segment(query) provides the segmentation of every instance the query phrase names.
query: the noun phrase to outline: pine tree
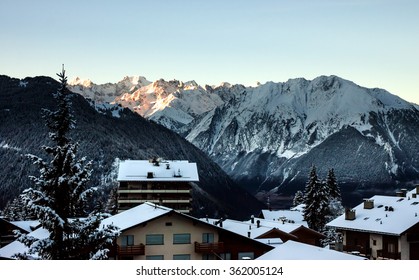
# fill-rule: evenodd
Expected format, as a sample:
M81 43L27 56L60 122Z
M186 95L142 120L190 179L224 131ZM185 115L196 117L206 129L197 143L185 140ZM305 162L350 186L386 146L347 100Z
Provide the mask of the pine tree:
M328 186L331 198L341 200L341 195L340 190L338 186L334 171L333 167L332 169L329 169L327 179L326 181Z
M25 206L21 197L22 196L19 196L8 202L3 210L2 214L7 220L11 221L15 221L30 220L35 219L28 212Z
M119 233L115 226L102 227L100 223L107 215L97 212L88 213L89 200L97 188L87 187L92 171L92 162L86 162L86 158L76 159L78 143L73 143L68 135L70 131L76 125L71 110L71 105L69 93L67 89L67 80L64 68L59 75L60 86L54 97L57 102L57 110L53 111L44 109L43 116L50 131L49 137L56 146L50 147L44 145L43 149L50 157L49 162L34 155L28 155L39 168L40 173L38 177L34 175L30 177L35 186L24 191L22 197L28 209L39 221L42 227L50 233L46 239L38 239L23 234L18 239L29 248L28 254L37 255L42 259L80 259L105 258L107 249Z
M329 169L327 178L326 182L329 192L329 214L327 218L327 222L328 222L336 218L341 215L344 211L344 207L342 205L341 193L339 188L337 182L334 171L334 169Z
M293 203L294 206L297 206L304 203L304 193L302 191L298 190L295 194L294 196Z
M310 228L317 231L322 231L326 223L326 217L329 213L329 203L328 198L329 196L328 189L325 183L319 181L317 174L316 167L313 165L310 172L308 181L305 190L305 194L304 199L305 207L303 212L304 218Z

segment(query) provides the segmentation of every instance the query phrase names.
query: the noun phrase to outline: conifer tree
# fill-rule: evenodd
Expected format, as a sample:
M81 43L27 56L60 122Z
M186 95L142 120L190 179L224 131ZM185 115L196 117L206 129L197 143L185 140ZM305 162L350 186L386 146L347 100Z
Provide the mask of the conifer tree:
M59 74L60 87L54 95L58 109L54 111L43 109L43 116L50 131L49 137L55 146L44 146L43 150L48 154L50 159L46 160L34 155L29 155L35 164L39 166L39 176L30 176L35 187L26 189L22 195L29 212L37 218L44 229L50 234L45 239L37 239L31 236L23 234L18 239L29 248L28 255L37 255L41 259L99 259L106 258L107 249L119 233L115 226L101 226L101 222L107 215L97 212L90 212L88 206L89 200L97 188L87 187L92 171L91 162L87 162L84 157L79 160L76 156L78 143L73 143L69 136L69 132L76 125L71 110L71 105L69 93L67 89L67 78L64 69ZM27 255L21 255L21 257L26 259Z
M334 199L341 200L341 195L340 190L338 186L334 171L333 167L332 169L329 169L327 178L326 182L329 189L330 197Z
M313 164L310 172L308 181L305 190L305 194L304 199L305 207L303 213L305 221L307 221L309 227L314 230L322 232L326 223L326 217L329 213L329 207L328 198L329 196L328 189L325 183L321 182L318 178L316 168Z
M294 196L293 203L294 206L297 206L304 203L304 193L302 191L298 190L295 194Z
M341 194L335 175L333 167L332 169L329 169L328 174L326 181L329 193L329 214L327 218L327 222L328 222L343 214L344 210L344 208L342 205L342 201Z

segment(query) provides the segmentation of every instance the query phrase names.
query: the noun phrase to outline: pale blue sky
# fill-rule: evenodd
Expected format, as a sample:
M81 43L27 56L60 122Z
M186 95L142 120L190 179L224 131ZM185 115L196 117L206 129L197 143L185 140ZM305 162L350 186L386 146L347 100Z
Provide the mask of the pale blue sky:
M45 75L55 78L64 62L70 79L78 76L91 79L94 83L117 82L125 76L140 75L152 81L160 78L186 81L194 80L201 84L217 85L224 81L251 85L258 81L262 83L268 81L283 82L291 78L303 77L309 80L321 75L337 75L363 86L383 88L409 101L419 104L419 1L415 0L249 0L213 1L169 0L136 1L132 0L68 0L0 0L0 73L19 78L30 76Z

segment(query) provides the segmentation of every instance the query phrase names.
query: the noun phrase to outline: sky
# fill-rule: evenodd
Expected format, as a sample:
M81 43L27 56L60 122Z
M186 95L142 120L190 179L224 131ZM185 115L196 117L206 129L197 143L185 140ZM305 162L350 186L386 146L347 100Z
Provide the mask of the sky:
M202 85L218 85L224 82L252 85L269 81L281 82L300 77L310 80L322 75L336 75L365 87L386 89L408 101L419 104L419 1L413 0L215 0L149 0L91 0L87 1L75 0L0 0L0 75L22 78L44 75L57 79L56 74L64 63L69 80L79 77L89 79L98 84L121 81L125 76L143 76L152 81L159 79L188 81L193 80Z

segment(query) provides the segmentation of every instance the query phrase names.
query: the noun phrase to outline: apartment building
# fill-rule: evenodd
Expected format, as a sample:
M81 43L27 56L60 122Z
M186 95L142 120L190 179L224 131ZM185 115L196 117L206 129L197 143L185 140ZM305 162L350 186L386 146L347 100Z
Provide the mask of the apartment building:
M200 181L196 164L185 160L164 160L155 158L151 160L128 160L120 162L117 180L119 181L118 196L118 210L123 211L129 209L145 202L150 202L168 207L183 213L190 213L192 209L191 183Z

